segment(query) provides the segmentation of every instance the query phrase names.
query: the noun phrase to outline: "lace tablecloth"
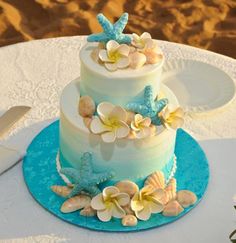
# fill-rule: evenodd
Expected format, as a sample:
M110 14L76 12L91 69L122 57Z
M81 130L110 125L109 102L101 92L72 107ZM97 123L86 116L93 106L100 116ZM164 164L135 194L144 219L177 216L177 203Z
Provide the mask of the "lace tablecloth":
M139 233L123 234L93 232L70 225L61 221L46 211L37 204L28 192L24 182L20 164L0 176L0 239L25 237L37 235L47 235L54 234L58 238L68 239L68 242L142 242L146 241L167 243L172 242L228 242L228 235L236 226L236 215L234 211L232 198L236 191L235 185L236 181L235 173L236 169L236 99L222 111L208 116L201 116L196 118L188 117L184 128L197 139L199 140L209 159L211 176L209 187L206 196L196 209L180 220L172 224L156 229ZM11 106L20 104L29 105L33 107L25 119L17 124L10 133L11 137L5 137L5 143L9 143L25 149L37 132L59 115L59 97L62 90L65 85L80 75L79 51L86 39L80 36L41 40L4 47L0 49L0 113ZM160 45L167 59L178 58L184 58L202 61L216 66L227 72L236 82L236 61L228 57L184 45L160 41Z

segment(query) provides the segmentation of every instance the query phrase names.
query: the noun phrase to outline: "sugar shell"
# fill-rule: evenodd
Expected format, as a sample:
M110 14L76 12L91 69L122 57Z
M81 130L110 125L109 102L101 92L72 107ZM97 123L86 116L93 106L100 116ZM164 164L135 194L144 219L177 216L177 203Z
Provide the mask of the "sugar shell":
M166 192L168 196L168 201L170 201L176 199L176 189L177 185L176 180L175 178L171 178L168 184L165 189Z
M92 120L92 118L88 117L83 117L83 121L85 126L89 129L90 129L90 125Z
M83 195L80 195L73 197L67 200L62 204L61 208L61 212L66 213L68 213L73 212L86 207L90 205L91 199L89 196Z
M136 226L138 221L137 222L137 218L133 215L125 215L122 219L122 225L125 226Z
M127 215L135 215L134 211L131 209L131 204L130 203L127 205L122 207L125 211Z
M197 200L197 196L192 192L187 190L182 190L177 192L177 201L185 208L186 208L196 203Z
M93 100L90 96L81 96L79 102L79 114L83 117L92 117L95 112L96 106L95 107L95 102Z
M138 192L139 189L137 185L133 182L128 180L126 180L118 182L115 186L121 191L119 192L126 193L131 197L133 197L133 195L137 192Z
M89 205L90 206L87 206L83 209L80 211L80 215L88 217L91 217L96 215L96 211Z
M71 192L73 187L66 186L54 185L52 187L51 185L51 190L56 194L62 197L67 197Z
M184 209L183 208L178 202L179 201L174 200L172 201L170 201L165 207L162 213L163 215L168 217L177 216L182 212L183 212Z
M163 172L159 171L157 171L155 172L148 176L148 177L145 182L145 186L148 185L150 185L156 189L160 189L158 188L164 189L165 187L165 178Z

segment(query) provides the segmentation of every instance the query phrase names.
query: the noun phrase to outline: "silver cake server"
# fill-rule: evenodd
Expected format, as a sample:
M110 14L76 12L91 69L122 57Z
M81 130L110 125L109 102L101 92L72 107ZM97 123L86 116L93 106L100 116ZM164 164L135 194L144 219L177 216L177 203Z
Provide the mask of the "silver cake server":
M31 108L32 107L24 106L16 106L12 107L3 114L0 118L0 137L8 131L9 131L11 127L27 113ZM25 153L25 152L18 151L17 148L6 146L2 144L0 144L0 174L1 174L8 169L14 165L18 162L24 157Z

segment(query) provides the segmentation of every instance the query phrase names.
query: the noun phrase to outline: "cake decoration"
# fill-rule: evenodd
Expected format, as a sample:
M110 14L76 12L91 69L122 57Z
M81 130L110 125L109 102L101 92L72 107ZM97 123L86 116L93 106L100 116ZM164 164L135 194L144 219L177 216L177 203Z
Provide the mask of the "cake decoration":
M171 178L165 189L167 195L168 201L170 201L176 198L176 195L177 183L175 178Z
M145 32L140 36L139 36L135 33L132 34L132 39L131 44L135 47L140 49L144 49L147 43L152 40L152 38L150 34L151 33Z
M138 192L139 190L138 186L133 182L128 180L123 180L125 181L121 181L115 184L115 185L119 190L119 191L123 193L127 193L130 197L131 199L134 195L134 194Z
M137 218L133 215L125 215L122 219L122 225L125 226L130 226L128 227L132 226L136 226L138 222Z
M174 200L172 201L170 201L165 207L162 213L164 216L169 217L177 216L184 211L183 207L180 205L178 201Z
M152 86L146 86L144 90L144 98L142 103L128 103L126 107L127 109L140 114L145 117L150 117L152 121L152 124L157 125L161 125L161 123L160 119L158 115L164 108L167 104L168 103L168 99L164 98L159 100L154 100L153 95Z
M138 69L142 67L146 62L147 60L146 56L142 53L137 51L133 51L135 52L130 53L129 57L130 61L130 67L133 69Z
M52 187L51 185L51 190L56 194L62 197L67 198L70 194L72 192L73 186L67 186L53 185Z
M122 69L128 67L130 63L129 57L130 48L128 45L124 44L120 44L117 42L113 40L110 40L106 45L106 49L101 49L98 54L100 59L104 64L106 68L110 71L114 71L118 69Z
M83 117L92 117L96 109L96 107L95 103L91 97L89 96L81 96L79 100L79 114Z
M106 43L110 40L114 40L119 43L121 44L124 43L130 43L131 41L131 37L125 34L123 34L123 31L128 21L128 13L123 13L121 17L113 24L102 14L101 13L97 15L97 19L99 23L103 29L103 32L96 34L91 34L87 39L88 42L101 42Z
M98 116L95 116L93 120L91 122L90 128L93 134L101 134L103 141L109 143L113 142L118 138L122 138L127 137L130 131L130 129L126 122L127 122L127 116L126 112L123 108L119 106L115 106L112 104L107 102L103 102L98 105L97 110Z
M119 218L120 218L124 217L126 213L122 207L126 205L130 202L130 198L128 194L126 193L121 193L118 188L114 186L109 186L111 187L106 187L103 191L103 192L92 198L91 205L93 209L97 210L97 215L100 220L104 222L106 222L110 221L112 217Z
M162 124L168 129L170 129L170 128L175 130L181 127L183 127L182 126L184 122L184 113L183 109L179 107L175 109L168 105L160 112L159 116Z
M157 171L153 173L146 178L148 179L146 179L144 184L145 186L150 185L155 188L158 189L164 189L165 187L165 179L164 175L162 171Z
M182 207L186 208L190 206L195 204L197 200L197 198L195 194L190 191L186 190L182 190L177 192L177 199L179 203L180 203Z
M87 152L85 152L81 158L81 164L79 169L78 170L73 168L62 168L60 172L70 179L73 184L73 188L71 192L68 196L69 198L74 196L77 195L83 191L87 192L88 193L93 196L98 194L100 193L100 189L98 187L99 184L106 181L112 177L114 173L110 172L95 173L93 170L92 165L92 157L91 153Z
M92 217L96 215L96 212L90 205L85 207L80 211L80 215L87 217Z

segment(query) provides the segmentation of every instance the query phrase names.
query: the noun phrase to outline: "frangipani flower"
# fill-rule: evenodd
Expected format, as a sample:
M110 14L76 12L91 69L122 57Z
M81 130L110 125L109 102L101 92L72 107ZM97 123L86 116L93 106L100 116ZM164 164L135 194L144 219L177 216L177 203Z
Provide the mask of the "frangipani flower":
M179 128L183 125L184 121L184 113L183 109L179 107L175 109L174 108L170 106L166 106L159 114L159 116L163 125L167 128L170 129L170 128L175 130Z
M99 57L102 62L104 62L105 67L110 71L114 71L118 69L127 68L125 67L129 66L129 59L128 57L130 50L129 46L125 44L120 44L113 40L110 40L106 45L106 50L104 49L100 50L99 53Z
M121 107L119 106L115 106L112 104L107 102L103 102L98 105L97 110L99 117L96 116L91 122L90 127L91 132L95 134L101 134L101 136L104 142L114 142L116 138L123 138L127 136L128 136L130 129L126 122L127 120L127 114L125 110Z
M99 194L93 198L92 199L91 203L91 207L96 210L97 210L97 215L100 220L104 222L108 222L113 217L118 218L122 218L126 214L124 208L123 210L122 206L126 206L130 202L130 198L128 194L126 193L121 193L118 188L114 186L110 186L105 188L102 193Z
M152 39L151 35L147 32L145 32L140 36L136 35L138 34L133 33L132 36L133 40L132 38L131 44L136 47L140 49L143 49L148 41Z
M149 185L147 185L134 195L131 201L131 208L135 213L135 214L138 219L146 221L150 218L152 213L159 213L163 211L164 207L161 201L165 193L163 189L156 189Z
M150 136L155 133L155 129L153 129L151 122L151 118L147 117L144 118L142 115L138 114L137 113L134 117L134 119L131 123L131 127L134 132L136 137L139 138L145 138Z

